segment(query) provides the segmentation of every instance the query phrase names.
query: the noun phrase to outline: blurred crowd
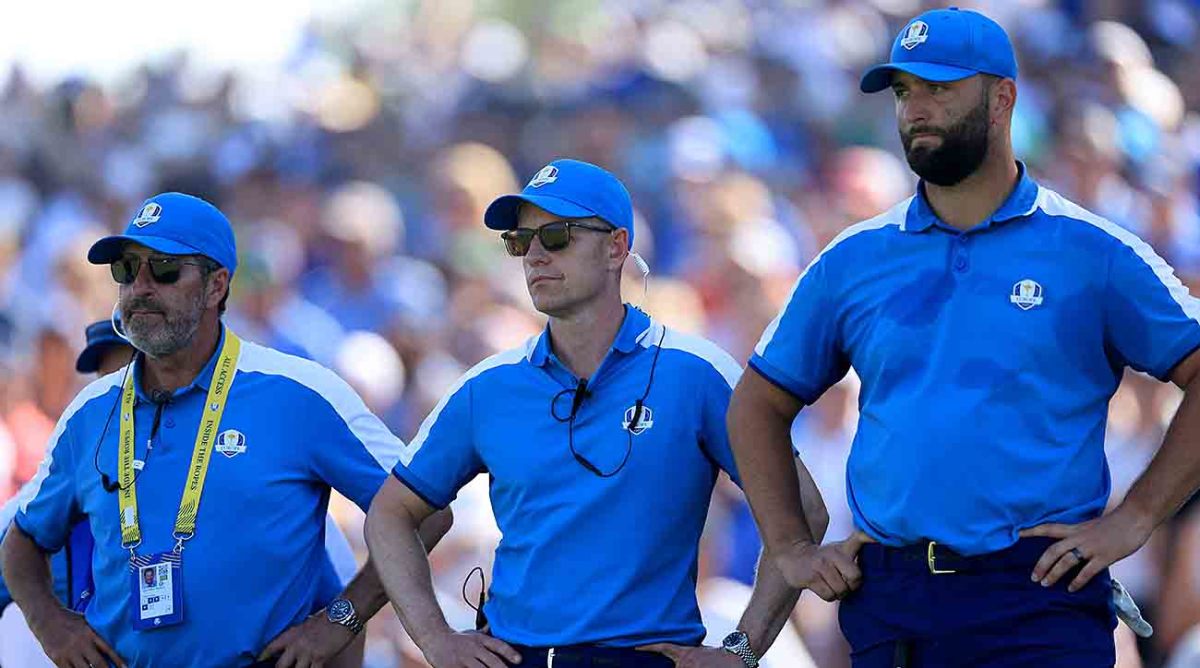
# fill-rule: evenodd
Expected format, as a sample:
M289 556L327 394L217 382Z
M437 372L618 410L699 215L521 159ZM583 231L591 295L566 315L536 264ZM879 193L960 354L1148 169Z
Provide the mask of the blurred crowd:
M18 64L0 78L0 499L32 476L57 417L84 381L72 368L87 323L110 316L116 292L106 268L86 264L86 247L100 235L120 229L143 198L165 189L188 192L216 202L236 224L241 259L226 321L244 337L315 359L339 372L405 441L456 377L487 355L518 344L543 326L526 293L519 264L481 223L483 210L497 194L512 192L550 159L570 155L617 172L630 188L638 211L637 249L653 268L648 282L630 268L625 297L672 326L706 335L744 361L807 261L848 224L872 216L910 194L915 182L899 152L891 99L857 92L861 69L883 59L906 18L932 5L918 0L390 0L308 27L285 63L256 70L215 71L187 53L141 66L110 82L72 76L48 83L31 81ZM1200 278L1200 7L1196 0L999 0L969 3L1005 25L1018 48L1021 70L1014 133L1015 150L1040 181L1143 237L1195 288ZM1116 570L1158 629L1140 649L1146 667L1200 665L1200 512L1190 507ZM759 548L753 522L739 492L730 485L720 488L705 536L700 586L706 619L718 639L736 623ZM856 419L856 381L851 376L798 418L793 436L830 506L832 540L850 533L843 471ZM1131 373L1112 405L1108 445L1116 502L1156 450L1180 394L1173 388ZM471 626L467 573L486 561L498 537L481 480L455 501L456 527L433 555L439 591L455 625ZM777 666L848 666L834 608L805 593L791 628L770 656ZM393 617L385 612L372 624L367 666L422 665ZM346 503L333 510L361 551L361 515Z

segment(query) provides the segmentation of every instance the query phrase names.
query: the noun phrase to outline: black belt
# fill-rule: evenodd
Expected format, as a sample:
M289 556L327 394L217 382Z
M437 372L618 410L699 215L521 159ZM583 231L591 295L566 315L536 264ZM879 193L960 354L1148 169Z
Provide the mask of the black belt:
M1054 539L1041 537L1021 538L1012 546L998 551L977 555L962 555L935 541L925 541L912 545L900 547L891 547L878 544L866 544L862 548L858 559L863 567L907 571L924 571L936 575L963 574L1031 569L1049 546L1054 543Z
M586 644L555 647L533 647L508 643L522 655L522 665L541 667L548 666L563 668L567 666L606 667L641 666L647 668L671 668L674 662L664 655L652 652L641 651L631 648L614 647Z

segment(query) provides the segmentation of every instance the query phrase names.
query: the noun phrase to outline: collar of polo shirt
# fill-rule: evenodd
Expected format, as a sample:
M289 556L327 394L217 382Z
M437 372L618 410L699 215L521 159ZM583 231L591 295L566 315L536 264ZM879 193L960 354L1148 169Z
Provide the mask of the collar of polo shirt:
M635 350L642 338L651 332L652 324L649 316L636 307L625 303L625 316L611 348L622 353L627 354ZM542 367L548 362L552 354L550 347L549 325L548 324L530 351L528 357L528 361L535 366Z
M1038 185L1028 176L1025 164L1018 160L1018 183L1006 200L993 215L970 231L975 231L988 228L995 224L999 224L1030 215L1035 211L1038 192ZM925 196L924 181L918 184L917 192L908 210L902 230L908 232L923 232L935 226L957 233L958 231L943 223L930 206Z
M191 382L171 393L171 397L177 397L194 390L207 391L214 375L216 364L226 336L226 328L222 323L220 332L215 349L205 365ZM144 355L140 353L134 356L132 372L135 392L138 401L152 401L146 393L142 382L141 367Z

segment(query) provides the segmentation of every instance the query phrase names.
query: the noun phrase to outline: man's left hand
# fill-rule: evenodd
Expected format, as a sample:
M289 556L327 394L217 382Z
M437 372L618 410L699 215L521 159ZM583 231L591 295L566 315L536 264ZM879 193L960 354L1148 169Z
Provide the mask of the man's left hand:
M661 653L671 659L677 668L744 668L745 664L740 657L721 648L702 646L695 647L685 646L670 643L657 643L649 645L637 647L638 650Z
M351 642L355 635L349 628L330 622L326 617L323 610L311 616L303 622L286 630L272 640L259 656L258 661L264 661L277 656L276 668L321 668Z
M1096 575L1114 563L1133 553L1147 541L1153 529L1153 523L1127 508L1119 506L1113 512L1096 519L1076 525L1046 524L1021 531L1020 537L1041 536L1061 539L1048 547L1034 568L1031 579L1047 587L1052 586L1069 571L1083 564L1082 568L1068 586L1070 592L1078 592Z

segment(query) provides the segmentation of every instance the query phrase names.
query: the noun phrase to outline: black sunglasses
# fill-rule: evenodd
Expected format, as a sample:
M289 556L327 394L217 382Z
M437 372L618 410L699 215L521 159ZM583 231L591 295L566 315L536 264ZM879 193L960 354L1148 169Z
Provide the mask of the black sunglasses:
M571 241L571 230L575 228L605 233L613 232L617 228L586 224L580 222L564 220L559 220L547 223L537 228L517 228L504 231L500 235L505 244L508 253L515 257L523 257L528 253L535 235L539 240L542 247L548 251L558 251L567 247Z
M214 269L216 265L207 261L192 261L177 256L165 256L163 257L151 257L146 260L152 279L158 284L172 284L177 282L181 276L182 266L190 265L199 267L206 273ZM110 270L113 278L118 284L129 285L135 281L143 260L136 256L126 256L110 264Z

